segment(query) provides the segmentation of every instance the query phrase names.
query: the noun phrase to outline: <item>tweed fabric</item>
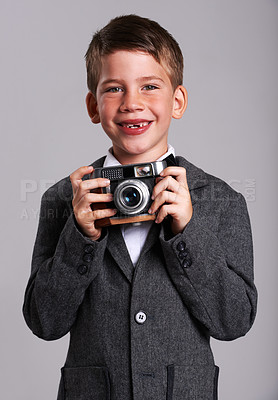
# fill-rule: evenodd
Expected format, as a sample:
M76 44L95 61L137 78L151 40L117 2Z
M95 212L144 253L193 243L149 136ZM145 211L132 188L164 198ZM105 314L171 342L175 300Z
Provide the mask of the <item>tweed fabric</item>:
M69 177L57 183L43 195L38 231L33 254L31 274L26 291L23 311L27 324L36 335L46 340L55 340L70 332L70 344L65 364L62 369L58 400L195 400L216 400L218 372L210 346L210 336L222 340L232 340L246 334L254 321L256 310L257 294L253 278L253 256L250 223L244 198L222 181L204 172L181 157L176 157L177 164L185 168L194 210L192 219L181 234L171 235L167 220L159 225L153 224L138 260L134 268L119 227L115 226L103 229L101 238L94 242L82 235L75 221L71 207L72 193ZM138 312L146 314L146 321L140 325L135 318ZM104 157L92 164L97 167L103 165Z

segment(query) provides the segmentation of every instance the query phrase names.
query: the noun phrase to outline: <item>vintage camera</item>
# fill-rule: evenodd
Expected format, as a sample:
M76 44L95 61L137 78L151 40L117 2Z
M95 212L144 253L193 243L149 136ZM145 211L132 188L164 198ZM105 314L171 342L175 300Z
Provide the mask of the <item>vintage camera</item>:
M167 162L165 160L147 163L133 164L112 167L96 168L91 175L91 178L106 178L110 180L110 186L99 189L101 193L113 193L113 202L102 204L103 203L92 204L92 209L107 208L115 208L118 210L115 216L96 221L96 226L103 226L126 223L138 222L155 219L155 215L148 214L148 210L152 202L151 197L156 178L167 166Z

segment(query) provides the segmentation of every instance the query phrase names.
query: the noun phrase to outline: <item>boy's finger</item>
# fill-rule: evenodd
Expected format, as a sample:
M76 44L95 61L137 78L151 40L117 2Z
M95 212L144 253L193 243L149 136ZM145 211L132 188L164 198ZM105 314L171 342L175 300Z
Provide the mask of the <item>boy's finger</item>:
M165 190L169 190L173 192L178 192L180 185L177 180L174 179L170 176L168 176L158 182L154 187L152 195L152 199L153 199L161 192Z
M79 184L79 188L80 192L84 193L89 191L87 190L90 190L108 186L110 185L110 180L105 178L97 178L93 179L90 179L82 181Z
M81 197L82 198L77 198L73 199L73 205L74 207L78 206L78 208L83 209L88 209L91 204L94 203L98 203L103 202L103 203L107 202L111 202L113 200L113 196L112 194L92 193L88 192Z
M75 209L89 209L91 208L91 204L96 203L108 203L112 201L114 197L110 194L85 192L82 196L77 195L73 197L72 204Z
M94 169L92 166L84 166L79 168L70 175L71 185L72 183L73 192L75 193L79 186L80 182L81 182L84 175L91 173Z
M177 199L177 194L169 191L164 191L160 193L155 199L148 211L151 214L157 212L160 207L165 204L172 204L176 203Z
M94 221L96 221L103 218L108 218L114 216L117 212L117 210L115 209L98 209L93 211Z
M74 214L77 221L82 222L83 226L86 226L91 224L98 219L110 217L116 214L117 210L109 208L110 209L104 208L106 209L99 209L95 210L89 209L85 209L75 210Z
M175 177L178 182L184 185L188 188L186 174L186 169L183 167L172 166L165 168L160 174L160 176L165 177L170 175L171 176Z
M167 215L172 215L173 211L174 213L174 209L173 205L167 204L169 205L163 205L165 206L161 207L158 213L156 218L155 223L161 223Z

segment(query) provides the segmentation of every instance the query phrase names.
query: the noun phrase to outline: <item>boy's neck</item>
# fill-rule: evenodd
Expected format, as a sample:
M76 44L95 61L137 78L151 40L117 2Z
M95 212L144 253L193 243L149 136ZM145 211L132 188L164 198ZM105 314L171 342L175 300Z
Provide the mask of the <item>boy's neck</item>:
M122 165L131 164L143 163L155 161L162 157L163 157L163 155L167 153L168 149L168 144L165 149L161 151L156 152L156 151L141 153L143 154L126 154L122 155L114 152L116 151L112 147L112 153L113 155Z

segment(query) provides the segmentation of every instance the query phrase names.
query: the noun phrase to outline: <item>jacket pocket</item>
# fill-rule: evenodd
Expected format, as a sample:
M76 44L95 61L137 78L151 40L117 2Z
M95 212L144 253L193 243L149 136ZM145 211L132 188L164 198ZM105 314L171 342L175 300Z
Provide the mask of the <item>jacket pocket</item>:
M62 375L62 379L61 386L63 387L61 400L110 400L110 383L109 378L108 369L104 367L79 367L71 368L65 367L61 369ZM58 399L60 400L60 396Z
M172 364L167 367L167 400L218 400L218 382L219 368L213 365L211 366L198 365L194 366L181 366Z

